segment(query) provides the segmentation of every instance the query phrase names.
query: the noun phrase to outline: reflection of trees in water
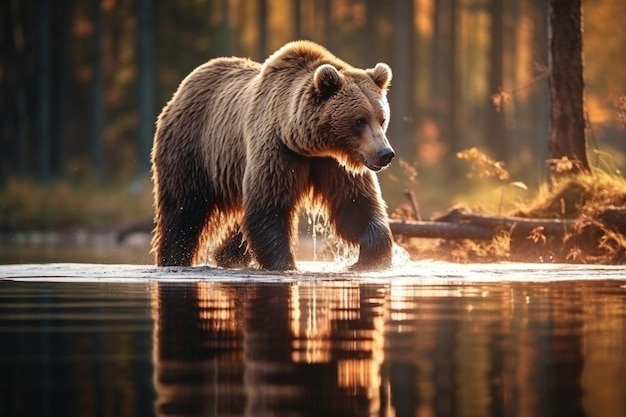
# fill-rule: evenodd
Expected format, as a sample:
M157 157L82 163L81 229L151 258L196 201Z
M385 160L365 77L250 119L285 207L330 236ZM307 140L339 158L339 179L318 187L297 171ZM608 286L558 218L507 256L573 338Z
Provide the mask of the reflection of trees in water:
M190 283L154 284L153 293L155 383L158 415L379 415L476 416L573 415L624 415L624 377L618 367L592 365L624 357L625 341L598 340L598 331L612 327L623 333L626 326L623 299L621 315L598 306L598 294L553 283L545 287L534 284L508 284L449 287L432 287L380 284L318 282L279 283ZM613 410L612 414L595 414L589 410ZM598 379L602 377L611 388L606 392Z

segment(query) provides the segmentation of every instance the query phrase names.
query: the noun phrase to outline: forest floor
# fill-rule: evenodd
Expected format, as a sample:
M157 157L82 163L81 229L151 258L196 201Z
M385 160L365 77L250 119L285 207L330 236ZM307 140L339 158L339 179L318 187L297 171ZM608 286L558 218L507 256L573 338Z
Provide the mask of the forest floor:
M626 264L626 181L622 176L599 171L589 173L569 174L560 175L540 189L536 196L518 208L502 216L492 216L488 213L470 213L462 208L457 208L439 220L469 225L476 219L492 228L492 237L462 238L415 238L408 234L396 236L397 242L408 251L412 259L428 258L458 262L494 262L501 261L612 264ZM526 233L515 233L515 219L533 219L537 225ZM391 217L410 223L407 206L393 212Z

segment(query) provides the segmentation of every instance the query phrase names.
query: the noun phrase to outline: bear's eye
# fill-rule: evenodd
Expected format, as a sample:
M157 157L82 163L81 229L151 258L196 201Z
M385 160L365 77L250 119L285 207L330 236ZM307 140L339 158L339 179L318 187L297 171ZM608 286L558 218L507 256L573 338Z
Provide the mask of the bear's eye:
M359 130L360 130L364 129L367 125L367 119L364 117L359 117L354 121L355 127Z

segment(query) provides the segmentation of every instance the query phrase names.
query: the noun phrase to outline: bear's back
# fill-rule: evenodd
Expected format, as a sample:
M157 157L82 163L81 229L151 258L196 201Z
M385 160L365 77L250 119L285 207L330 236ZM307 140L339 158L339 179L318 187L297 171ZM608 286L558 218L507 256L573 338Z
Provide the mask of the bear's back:
M303 40L288 43L267 58L263 65L262 71L268 71L275 70L279 71L292 70L298 71L302 69L313 70L318 66L324 63L329 63L333 65L338 69L351 68L351 66L338 58L322 46L312 42Z

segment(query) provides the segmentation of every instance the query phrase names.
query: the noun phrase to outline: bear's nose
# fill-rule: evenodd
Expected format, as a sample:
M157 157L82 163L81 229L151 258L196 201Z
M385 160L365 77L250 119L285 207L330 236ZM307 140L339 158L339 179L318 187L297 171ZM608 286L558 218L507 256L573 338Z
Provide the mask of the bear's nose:
M378 157L381 165L384 166L388 165L395 156L395 152L390 148L386 147L378 151Z

